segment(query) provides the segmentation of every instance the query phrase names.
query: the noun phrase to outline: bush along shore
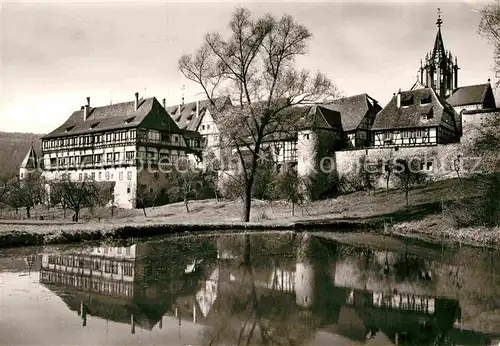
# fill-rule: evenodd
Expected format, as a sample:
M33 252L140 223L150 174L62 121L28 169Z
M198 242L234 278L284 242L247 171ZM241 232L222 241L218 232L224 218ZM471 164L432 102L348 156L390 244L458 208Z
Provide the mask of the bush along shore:
M123 226L115 225L98 229L94 227L88 227L84 224L78 225L57 225L30 227L26 228L26 225L9 225L14 229L0 233L0 247L7 247L54 244L77 243L87 241L100 241L161 236L186 233L193 234L204 234L213 232L266 231L294 231L317 230L343 232L375 231L381 227L382 223L378 221L363 221L337 220L335 221L314 221L294 222L281 224L273 223L231 223L209 224L161 224L127 225Z

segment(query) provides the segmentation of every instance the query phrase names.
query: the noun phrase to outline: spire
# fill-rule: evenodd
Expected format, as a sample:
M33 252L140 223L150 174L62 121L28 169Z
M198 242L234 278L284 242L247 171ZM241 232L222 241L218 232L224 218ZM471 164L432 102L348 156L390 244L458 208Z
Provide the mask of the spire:
M438 32L437 32L434 46L431 57L434 62L436 62L437 58L440 62L442 58L446 58L446 52L444 46L443 40L440 28L440 23L438 27ZM439 17L438 22L439 24L440 19Z

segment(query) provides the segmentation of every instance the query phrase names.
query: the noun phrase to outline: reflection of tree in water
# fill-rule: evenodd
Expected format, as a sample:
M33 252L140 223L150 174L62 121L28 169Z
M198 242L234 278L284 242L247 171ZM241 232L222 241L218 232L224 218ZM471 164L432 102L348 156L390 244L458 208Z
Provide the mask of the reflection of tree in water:
M301 345L313 335L315 322L310 313L298 311L295 305L295 299L292 294L287 295L280 292L266 291L260 287L255 263L252 257L254 248L258 249L262 245L249 235L245 235L243 260L240 265L238 272L241 276L237 285L224 296L218 307L218 317L211 325L204 336L205 343L209 345L229 344L234 345L248 345L252 344L271 345ZM273 257L272 263L279 264L279 257Z

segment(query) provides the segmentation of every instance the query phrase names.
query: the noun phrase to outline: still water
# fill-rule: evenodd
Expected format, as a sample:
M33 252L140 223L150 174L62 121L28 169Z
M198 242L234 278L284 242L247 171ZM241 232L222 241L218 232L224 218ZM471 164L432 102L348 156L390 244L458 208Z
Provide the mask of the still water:
M382 241L368 246L358 243L339 242L308 234L281 233L277 234L227 235L106 244L82 247L57 247L8 249L0 251L0 345L305 345L499 345L500 339L500 252L463 247L457 248L406 246L393 249Z

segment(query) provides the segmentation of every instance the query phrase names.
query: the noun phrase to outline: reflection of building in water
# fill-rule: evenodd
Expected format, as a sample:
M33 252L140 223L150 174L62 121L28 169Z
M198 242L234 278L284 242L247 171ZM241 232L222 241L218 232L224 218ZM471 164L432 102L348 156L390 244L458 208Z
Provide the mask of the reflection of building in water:
M40 282L48 287L61 297L69 307L85 319L83 325L86 325L86 316L97 316L119 322L131 324L131 331L135 332L136 323L142 328L150 330L158 323L169 306L161 286L161 280L157 280L152 274L151 262L147 257L149 250L147 243L123 247L96 247L85 250L73 251L57 254L47 254L42 256L42 263L40 273Z

